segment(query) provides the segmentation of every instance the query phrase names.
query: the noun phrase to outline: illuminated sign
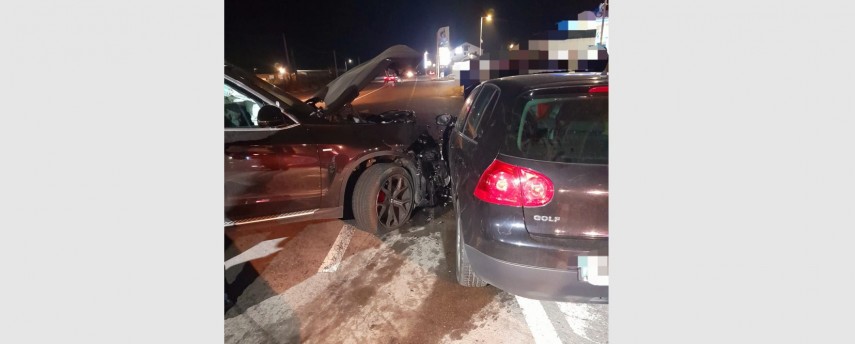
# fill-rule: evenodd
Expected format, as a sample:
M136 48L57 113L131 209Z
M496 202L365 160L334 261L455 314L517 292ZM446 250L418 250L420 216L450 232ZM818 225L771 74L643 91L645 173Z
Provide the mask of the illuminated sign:
M439 64L443 66L448 65L451 63L451 52L448 47L440 47L438 51L439 51Z

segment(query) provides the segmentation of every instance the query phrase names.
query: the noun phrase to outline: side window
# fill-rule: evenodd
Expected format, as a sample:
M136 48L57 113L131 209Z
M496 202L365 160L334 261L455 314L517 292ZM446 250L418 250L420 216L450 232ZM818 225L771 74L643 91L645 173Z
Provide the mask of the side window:
M236 88L228 84L224 84L224 94L225 104L224 108L225 128L242 128L258 127L257 115L263 103L252 98L244 91Z
M498 90L493 86L485 86L476 97L467 117L462 132L469 138L475 139L477 134L477 129L481 119L488 110L492 108L493 101Z
M455 127L458 132L462 132L467 115L471 109L475 99L483 86L477 86L470 94L465 101L463 106L457 118L457 122L455 123Z

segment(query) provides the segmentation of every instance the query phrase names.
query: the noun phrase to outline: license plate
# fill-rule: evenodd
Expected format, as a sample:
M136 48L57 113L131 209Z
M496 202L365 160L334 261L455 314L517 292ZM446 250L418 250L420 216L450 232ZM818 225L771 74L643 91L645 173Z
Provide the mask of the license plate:
M578 266L580 270L580 279L593 285L604 286L608 286L609 273L608 272L608 256L578 256Z

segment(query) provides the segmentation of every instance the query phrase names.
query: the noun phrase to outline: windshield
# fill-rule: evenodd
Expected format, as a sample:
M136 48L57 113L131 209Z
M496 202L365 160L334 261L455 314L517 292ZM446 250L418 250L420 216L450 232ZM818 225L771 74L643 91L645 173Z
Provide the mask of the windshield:
M240 80L243 84L257 92L261 93L278 102L278 106L288 113L301 117L306 117L315 111L310 105L306 104L297 98L287 93L281 89L261 79L238 68L231 66L226 66L226 72L231 76Z

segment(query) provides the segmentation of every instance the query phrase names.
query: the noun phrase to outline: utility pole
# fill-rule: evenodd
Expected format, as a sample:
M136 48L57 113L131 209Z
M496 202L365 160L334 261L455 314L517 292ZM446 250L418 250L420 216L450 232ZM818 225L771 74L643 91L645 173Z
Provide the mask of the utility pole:
M291 55L291 56L289 60L291 64L293 73L294 73L294 83L298 85L299 87L298 80L298 72L296 62L296 58L294 57L295 53L293 49L290 51Z
M334 60L334 65L336 78L338 78L339 75L338 74L337 61L336 54L335 50L333 50Z
M482 54L483 34L483 17L480 17L479 36L479 61Z
M290 51L290 55L289 62L291 65L292 69L296 74L297 68L295 55L295 51L293 49Z
M292 65L288 48L286 38L284 32L282 35L284 47L285 49L285 54L286 64L289 68L293 69L293 65Z

